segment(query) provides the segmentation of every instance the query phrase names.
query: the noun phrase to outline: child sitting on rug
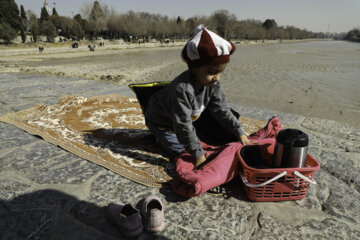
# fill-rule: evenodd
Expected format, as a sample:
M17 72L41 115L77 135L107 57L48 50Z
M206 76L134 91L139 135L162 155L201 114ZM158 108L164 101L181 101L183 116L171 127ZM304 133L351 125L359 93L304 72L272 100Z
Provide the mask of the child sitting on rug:
M201 25L196 30L195 34L187 43L182 51L182 58L188 64L188 69L175 78L171 83L151 96L148 103L145 114L146 125L155 136L156 140L170 157L174 157L182 153L185 149L194 157L195 167L198 167L206 161L203 148L194 127L193 122L197 120L206 108L215 120L225 129L236 137L242 144L246 144L250 142L237 118L232 112L219 81L221 73L225 70L227 64L230 60L230 56L236 49L234 44L228 41Z

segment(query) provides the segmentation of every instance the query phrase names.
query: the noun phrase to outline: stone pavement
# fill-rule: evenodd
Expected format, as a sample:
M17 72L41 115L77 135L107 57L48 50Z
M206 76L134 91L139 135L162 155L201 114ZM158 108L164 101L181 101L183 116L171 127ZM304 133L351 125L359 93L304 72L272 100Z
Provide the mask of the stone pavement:
M240 187L238 178L228 184L228 191L216 195L206 194L190 199L186 199L173 194L169 188L155 189L135 183L91 162L85 160L41 139L5 123L0 123L0 239L124 239L117 229L107 221L103 208L110 202L119 201L136 206L141 199L151 194L157 194L164 202L166 225L165 230L158 234L143 233L137 239L360 239L360 174L360 130L333 121L310 118L243 106L234 106L243 116L267 120L274 115L278 116L285 127L296 127L308 133L310 137L310 152L321 164L321 170L316 172L315 179L319 184L310 187L307 197L298 201L257 203L249 201ZM134 95L125 87L99 81L1 73L0 78L0 115L27 108L39 103L54 104L64 95L79 95L88 97L113 93L130 96Z

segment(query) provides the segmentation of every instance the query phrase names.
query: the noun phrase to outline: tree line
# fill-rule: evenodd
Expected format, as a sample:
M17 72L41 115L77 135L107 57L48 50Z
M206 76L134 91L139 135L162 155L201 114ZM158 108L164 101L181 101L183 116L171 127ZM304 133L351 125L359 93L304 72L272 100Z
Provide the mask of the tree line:
M355 28L351 30L344 35L343 39L345 40L357 42L360 42L360 28Z
M59 15L54 7L51 15L44 6L41 10L40 17L30 10L26 11L21 4L20 11L14 0L0 0L0 38L9 44L19 33L24 43L26 40L26 36L30 36L33 42L38 41L38 36L42 35L46 36L48 41L53 41L57 35L67 39L78 40L86 38L92 40L100 37L106 39L122 39L126 41L148 41L152 39L160 40L169 39L186 39L192 35L197 25L203 24L220 35L228 39L249 40L276 39L290 39L323 38L327 36L323 33L316 33L292 26L279 26L274 19L268 19L263 22L254 19L238 20L235 15L226 10L219 10L214 12L209 16L195 16L185 19L180 17L174 18L170 18L166 15L129 11L125 13L119 13L105 5L100 5L97 0L92 4L84 4L82 11L83 16L80 13L71 18Z

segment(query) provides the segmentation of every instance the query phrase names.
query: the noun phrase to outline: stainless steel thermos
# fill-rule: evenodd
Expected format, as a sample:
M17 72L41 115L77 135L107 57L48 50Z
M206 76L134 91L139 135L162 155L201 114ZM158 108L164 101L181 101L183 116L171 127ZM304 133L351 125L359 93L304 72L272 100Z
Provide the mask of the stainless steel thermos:
M276 167L297 168L301 167L305 167L306 162L307 158L309 139L307 134L297 129L292 129L284 129L279 132L276 138L276 141L273 158L273 166Z

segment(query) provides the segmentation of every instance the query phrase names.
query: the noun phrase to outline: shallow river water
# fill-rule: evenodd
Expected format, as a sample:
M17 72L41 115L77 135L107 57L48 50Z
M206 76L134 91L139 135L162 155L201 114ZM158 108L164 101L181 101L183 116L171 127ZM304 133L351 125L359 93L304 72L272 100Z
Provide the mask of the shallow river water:
M341 41L317 41L311 42L257 45L237 45L237 49L222 76L221 81L229 102L233 103L270 109L307 116L337 120L360 128L360 44ZM151 59L155 62L164 62L158 59L164 58L169 63L149 76L150 80L170 80L186 67L179 59L179 49L172 49L164 52L145 53L145 61Z
M231 56L231 60L222 76L222 85L230 103L252 106L313 117L332 119L344 122L353 126L360 127L360 44L342 41L310 41L306 42L271 44L247 45L236 45L238 50ZM110 51L106 54L91 57L87 56L57 57L34 61L30 59L24 61L26 66L56 74L56 72L65 72L68 76L89 78L90 77L108 76L122 79L118 84L127 84L133 82L168 81L186 69L186 65L180 60L181 47L172 48L126 49Z

